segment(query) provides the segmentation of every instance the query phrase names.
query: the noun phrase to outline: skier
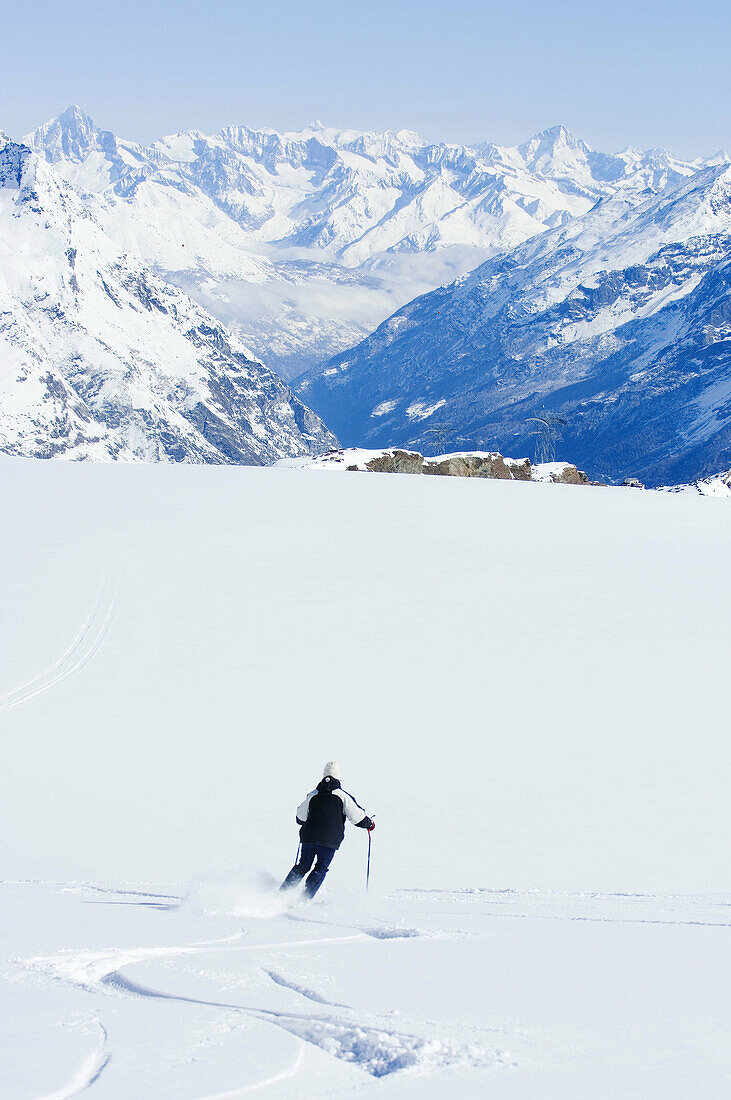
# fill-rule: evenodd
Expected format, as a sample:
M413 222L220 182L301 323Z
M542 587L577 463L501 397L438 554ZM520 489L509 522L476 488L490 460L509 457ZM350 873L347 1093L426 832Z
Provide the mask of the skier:
M310 792L297 810L296 819L300 827L301 850L297 861L282 884L281 889L286 890L295 886L306 876L304 893L309 899L313 898L322 884L334 855L342 842L344 835L346 817L353 825L372 831L375 827L374 821L369 817L355 799L341 788L339 763L330 760L323 769L323 777L316 789Z

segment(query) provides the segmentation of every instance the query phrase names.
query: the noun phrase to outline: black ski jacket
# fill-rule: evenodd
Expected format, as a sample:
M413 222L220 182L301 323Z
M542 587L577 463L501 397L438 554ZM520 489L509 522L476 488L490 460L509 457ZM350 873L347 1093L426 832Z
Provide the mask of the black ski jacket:
M300 826L300 838L303 843L319 844L336 850L343 841L346 817L354 825L364 827L371 821L354 798L342 789L339 780L327 776L320 782L315 790L309 793L297 811L297 821Z

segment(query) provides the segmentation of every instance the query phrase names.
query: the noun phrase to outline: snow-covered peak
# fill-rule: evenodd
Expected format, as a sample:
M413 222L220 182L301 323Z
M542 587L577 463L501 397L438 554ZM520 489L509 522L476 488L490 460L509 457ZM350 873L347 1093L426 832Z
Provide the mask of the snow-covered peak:
M550 166L550 163L558 158L565 162L570 157L581 156L586 157L590 151L589 147L563 125L556 125L535 135L526 142L518 146L519 151L527 164L534 167L542 172L542 165Z
M141 173L154 171L154 159L147 150L132 142L122 141L111 131L99 129L90 117L77 106L71 106L60 115L23 138L24 143L56 168L60 175L81 192L94 194L119 183L125 176L139 178Z
M565 191L598 197L613 193L617 187L623 185L628 175L627 164L618 156L594 151L564 126L559 125L543 131L516 148L515 153L528 171L546 179L555 180Z
M34 151L42 153L49 162L54 163L62 160L83 161L93 149L98 147L101 134L96 128L92 119L77 105L73 105L23 139Z

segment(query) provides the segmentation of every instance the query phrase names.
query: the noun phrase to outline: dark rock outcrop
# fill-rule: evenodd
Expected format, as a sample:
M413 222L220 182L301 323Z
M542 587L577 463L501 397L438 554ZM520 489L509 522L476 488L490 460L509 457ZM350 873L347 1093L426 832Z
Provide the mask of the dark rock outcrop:
M372 472L419 474L442 476L477 477L507 480L531 481L531 464L528 458L518 460L504 457L498 452L486 453L457 453L427 459L419 452L396 449L389 449L365 461L361 458L358 463L348 465L346 470L353 471L364 470ZM339 461L349 453L333 450L323 457L323 461Z
M423 456L417 452L409 452L402 450L386 451L365 464L368 471L376 472L418 474L422 473Z
M495 479L511 480L513 476L504 458L498 452L487 456L468 454L457 454L432 461L424 460L423 474L470 477L485 477Z
M530 460L526 458L518 460L507 458L505 462L511 474L512 478L516 480L532 481L532 468Z

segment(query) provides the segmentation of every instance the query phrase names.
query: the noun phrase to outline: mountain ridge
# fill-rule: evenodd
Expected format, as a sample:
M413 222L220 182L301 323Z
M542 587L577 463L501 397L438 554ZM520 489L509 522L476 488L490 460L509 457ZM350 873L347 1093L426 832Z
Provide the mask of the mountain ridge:
M561 126L541 132L519 148L485 143L469 146L425 141L412 131L367 132L314 125L297 132L232 125L208 135L199 130L181 131L144 147L97 128L80 107L72 107L28 136L27 143L78 189L111 236L156 273L182 287L287 379L356 344L406 302L467 272L495 254L573 218L620 186L636 192L650 185L661 187L695 171L697 162L683 162L664 152L660 155L596 154ZM587 157L611 158L615 179L598 178ZM540 172L526 163L521 151L533 144L544 149ZM568 173L564 152L569 144L581 161Z

